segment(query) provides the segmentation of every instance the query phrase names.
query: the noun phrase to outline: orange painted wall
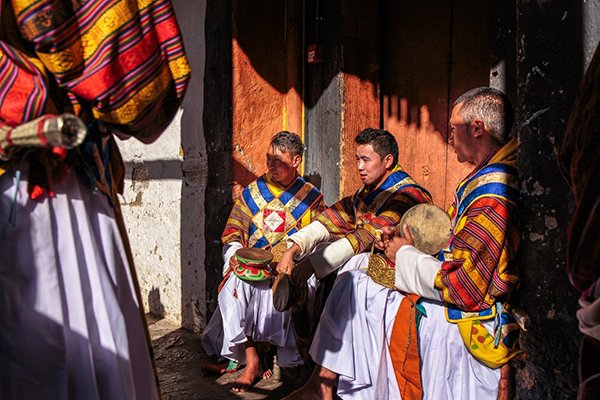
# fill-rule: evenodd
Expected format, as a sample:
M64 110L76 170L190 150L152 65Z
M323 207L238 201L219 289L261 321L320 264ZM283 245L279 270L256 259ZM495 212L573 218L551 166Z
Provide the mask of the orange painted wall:
M399 144L400 164L421 184L430 191L436 204L445 209L452 203L456 185L473 169L472 165L458 163L453 148L447 143L449 115L454 99L463 92L474 87L488 85L491 61L485 57L489 52L489 1L467 0L460 2L449 2L442 0L427 2L412 0L386 3L385 18L382 30L385 38L382 51L382 67L383 119L384 127L394 134ZM479 21L475 25L469 21Z
M365 128L370 127L379 127L379 117L380 111L378 85L368 80L363 80L356 76L349 74L344 74L343 79L343 98L344 100L342 118L342 130L340 134L340 168L342 168L340 187L340 197L353 194L356 190L362 186L359 175L356 169L355 160L356 145L354 139L359 132Z
M234 1L232 21L233 25L232 58L233 91L232 96L232 149L234 162L233 171L234 186L245 186L266 171L266 154L271 137L280 130L288 130L303 136L303 127L301 89L302 85L301 40L301 2L292 2L288 5L266 1L250 2Z

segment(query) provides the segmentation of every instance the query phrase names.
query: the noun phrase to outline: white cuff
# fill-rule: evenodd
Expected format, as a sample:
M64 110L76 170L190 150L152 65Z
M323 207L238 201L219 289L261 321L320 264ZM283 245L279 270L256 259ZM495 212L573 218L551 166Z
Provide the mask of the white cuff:
M288 248L294 243L300 246L301 252L294 257L296 260L304 257L320 242L328 240L330 235L326 227L318 221L314 221L288 238Z
M314 252L308 255L308 259L313 267L315 276L319 279L326 277L330 273L338 269L346 263L351 258L355 255L354 250L349 240L345 238L341 238L322 249L318 249Z
M223 247L222 254L224 263L223 268L222 274L225 275L229 267L229 262L231 257L234 256L235 252L239 249L243 247L241 243L237 242L232 242L225 244Z
M437 290L434 286L436 276L441 267L442 262L431 256L423 253L414 247L409 245L405 245L400 248L396 254L395 277L395 286L401 291L416 294L429 299L440 300L439 294Z

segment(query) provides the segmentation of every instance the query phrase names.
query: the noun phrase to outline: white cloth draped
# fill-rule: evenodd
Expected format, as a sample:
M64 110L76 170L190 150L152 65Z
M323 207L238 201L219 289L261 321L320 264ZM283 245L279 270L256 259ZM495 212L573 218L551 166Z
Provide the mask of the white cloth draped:
M344 268L347 272L339 275L325 307L310 352L315 362L339 374L338 395L344 399L371 399L378 398L401 399L388 350L394 318L403 296L399 291L387 289L371 280L365 273L368 262L368 254L362 254L352 258ZM497 399L500 371L490 369L472 357L463 343L456 325L446 322L443 304L432 300L422 300L427 314L421 320L419 331L419 346L424 399Z
M302 361L297 351L290 312L281 313L274 308L271 289L268 281L252 282L244 281L232 273L222 288L218 298L219 305L212 317L202 337L202 345L209 355L218 354L226 358L245 364L245 344L249 336L256 342L267 342L277 346L278 358L278 364L283 367L301 365Z
M29 200L27 192L27 168L19 184L16 206L16 227L7 224L15 188L13 169L0 177L0 398L5 399L158 399L157 388L144 327L126 255L113 212L106 197L83 186L72 171L63 182L53 184L54 198L45 197L39 201Z
M235 241L224 245L222 251L222 255L224 262L222 270L223 277L226 274L229 268L229 262L231 258L235 255L236 251L243 247L242 243L236 242Z

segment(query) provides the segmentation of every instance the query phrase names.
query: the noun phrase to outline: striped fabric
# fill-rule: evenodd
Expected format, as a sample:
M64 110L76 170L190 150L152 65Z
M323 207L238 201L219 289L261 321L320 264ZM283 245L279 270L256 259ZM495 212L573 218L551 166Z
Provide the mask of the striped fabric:
M389 176L373 190L369 191L364 187L359 190L351 197L345 197L328 208L317 218L328 230L333 241L345 237L349 240L356 254L368 250L373 242L376 230L386 226L395 225L399 223L403 214L412 206L422 203L428 203L432 201L431 196L426 190L418 185L398 164Z
M48 95L47 78L45 71L38 59L28 57L7 43L0 41L0 124L12 127L34 119L44 113Z
M515 258L519 242L519 235L516 211L519 192L516 164L516 142L514 139L486 160L458 185L454 202L449 211L453 221L454 231L448 248L440 252L439 258L443 261L442 268L435 281L435 285L446 302L453 304L463 311L479 311L489 309L499 297L501 299L516 287L519 280L515 266L512 262Z
M165 0L98 0L92 1L12 0L13 17L3 10L2 33L0 47L0 121L13 126L47 113L69 110L89 121L92 117L110 124L117 130L145 141L153 141L172 119L183 97L191 72L184 53L180 34L170 2ZM11 39L20 33L27 43ZM50 79L61 89L55 92ZM10 8L5 0L4 7Z
M280 245L286 247L287 238L301 228L309 224L324 208L323 197L319 190L299 176L286 189L270 180L267 173L247 186L242 192L241 198L236 201L229 217L222 236L223 244L237 241L245 247L251 247L272 249ZM279 252L274 252L276 259Z

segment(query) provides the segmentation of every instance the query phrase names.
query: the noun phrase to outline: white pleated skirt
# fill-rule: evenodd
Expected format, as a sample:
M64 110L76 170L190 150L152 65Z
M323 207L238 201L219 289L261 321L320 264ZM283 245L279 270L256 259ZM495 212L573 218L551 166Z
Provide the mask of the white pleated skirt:
M250 282L242 280L235 275L231 273L218 296L219 305L204 332L202 340L203 346L209 355L215 354L245 364L245 346L249 336L256 342L265 342L277 346L278 364L284 367L289 367L302 364L296 345L290 311L280 312L274 309L271 289L268 281Z
M396 313L404 296L399 291L386 289L367 276L368 254L362 254L352 258L345 267L348 272L339 275L326 304L309 353L317 364L324 366L339 375L338 394L342 399L401 399L389 352L389 343ZM427 315L422 317L418 332L424 400L441 400L482 399L493 400L497 399L500 370L489 368L471 356L461 338L457 326L446 321L443 303L434 301L422 300Z
M63 181L53 185L54 198L45 197L39 201L29 200L27 192L27 172L26 168L17 189L15 185L15 170L10 170L0 177L0 394L2 400L55 399L145 399L158 399L158 392L142 318L122 239L106 196L83 186L73 171ZM15 190L17 190L15 227L8 223Z

